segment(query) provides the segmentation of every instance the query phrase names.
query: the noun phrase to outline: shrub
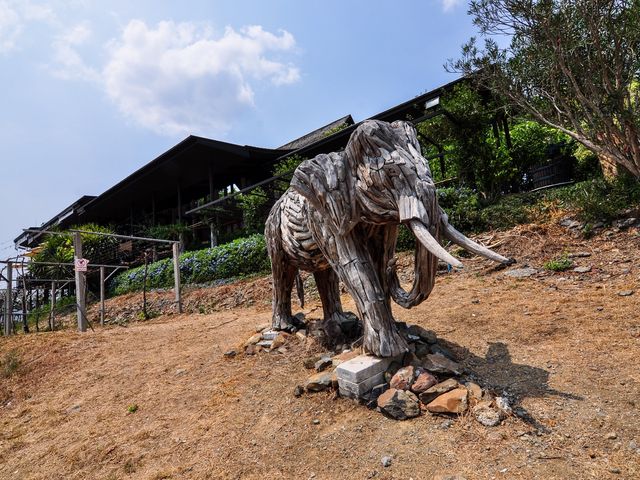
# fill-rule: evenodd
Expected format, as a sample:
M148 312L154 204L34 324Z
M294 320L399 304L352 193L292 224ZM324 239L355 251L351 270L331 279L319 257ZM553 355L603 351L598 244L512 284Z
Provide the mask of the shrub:
M477 193L471 189L464 187L449 187L438 190L438 197L439 205L444 209L448 216L450 222L455 228L464 232L471 232L481 230L484 228L481 212L481 206L479 197Z
M201 283L243 276L268 271L270 267L264 235L256 234L249 237L237 239L229 243L212 248L182 253L180 257L180 270L183 283ZM121 273L114 278L110 286L110 290L117 295L143 289L144 267L142 266ZM173 283L173 265L171 259L165 259L148 265L147 286L153 288L171 287Z
M396 251L409 251L415 249L415 238L409 229L406 225L403 224L399 226L398 233L397 243L396 247Z
M548 270L559 272L567 270L572 267L573 263L571 259L570 259L565 255L548 261L544 264L544 268Z
M578 183L573 186L551 192L547 195L548 199L557 201L566 208L575 209L579 218L584 221L591 222L600 220L609 221L616 218L625 209L640 204L640 183L627 175L621 175L613 180L607 180L601 177Z

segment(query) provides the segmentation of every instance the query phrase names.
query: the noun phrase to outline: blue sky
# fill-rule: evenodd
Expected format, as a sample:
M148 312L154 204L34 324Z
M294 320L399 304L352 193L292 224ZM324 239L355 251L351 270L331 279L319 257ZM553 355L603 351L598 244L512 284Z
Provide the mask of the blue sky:
M315 1L290 0L176 1L0 0L0 205L0 257L5 258L14 252L12 241L26 226L39 225L84 194L99 194L190 134L263 147L275 147L349 113L358 121L456 78L442 68L447 59L458 55L462 43L475 33L462 0L383 1L371 0Z

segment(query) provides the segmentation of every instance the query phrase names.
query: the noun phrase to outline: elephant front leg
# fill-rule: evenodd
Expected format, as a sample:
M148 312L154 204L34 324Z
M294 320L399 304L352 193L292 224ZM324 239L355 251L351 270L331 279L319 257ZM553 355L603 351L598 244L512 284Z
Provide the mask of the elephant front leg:
M359 314L364 326L363 341L365 352L382 357L393 357L408 351L407 343L398 332L392 314L389 297L384 291L380 280L377 275L376 268L362 242L350 240L338 250L343 250L340 256L342 260L340 265L336 265L336 270L356 303Z

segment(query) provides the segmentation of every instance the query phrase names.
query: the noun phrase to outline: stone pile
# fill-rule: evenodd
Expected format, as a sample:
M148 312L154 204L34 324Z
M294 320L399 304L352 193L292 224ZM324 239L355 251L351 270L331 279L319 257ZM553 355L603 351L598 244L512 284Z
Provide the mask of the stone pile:
M395 358L379 358L348 350L338 355L312 357L305 360L305 366L317 370L303 385L296 387L296 396L300 396L303 392L312 393L336 388L340 396L355 399L394 419L402 420L418 416L423 412L440 415L457 415L470 414L481 424L487 426L498 426L510 412L509 402L504 397L494 397L486 390L465 376L462 366L453 359L453 354L437 340L435 334L418 326L405 326L400 323L402 333L409 342L411 352Z
M243 343L232 349L224 353L224 357L234 357L239 353L243 353L247 355L254 355L264 351L269 352L275 351L279 353L287 353L286 344L293 338L306 339L306 330L298 330L294 335L283 331L272 330L269 325L263 325L256 328L256 333L250 337Z

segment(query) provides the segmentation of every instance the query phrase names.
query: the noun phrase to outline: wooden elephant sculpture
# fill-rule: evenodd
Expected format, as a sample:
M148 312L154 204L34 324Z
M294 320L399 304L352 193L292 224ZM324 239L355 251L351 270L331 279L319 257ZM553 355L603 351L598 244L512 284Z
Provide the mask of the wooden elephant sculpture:
M340 302L339 283L340 279L354 300L363 326L363 345L366 352L382 357L395 356L407 350L407 344L396 328L391 309L391 299L404 308L410 308L427 299L434 285L438 258L454 266L462 265L438 243L441 235L470 251L497 262L508 264L514 262L466 238L450 225L446 215L438 204L436 190L427 161L422 157L414 126L405 122L365 121L355 130L343 152L319 155L302 163L294 173L290 187L273 207L267 220L265 232L273 272L273 329L289 329L294 322L291 310L291 291L299 270L313 272L324 311L323 328L329 337L340 335L340 324L345 315ZM414 283L408 292L402 288L396 273L394 256L399 225L405 223L416 237Z

